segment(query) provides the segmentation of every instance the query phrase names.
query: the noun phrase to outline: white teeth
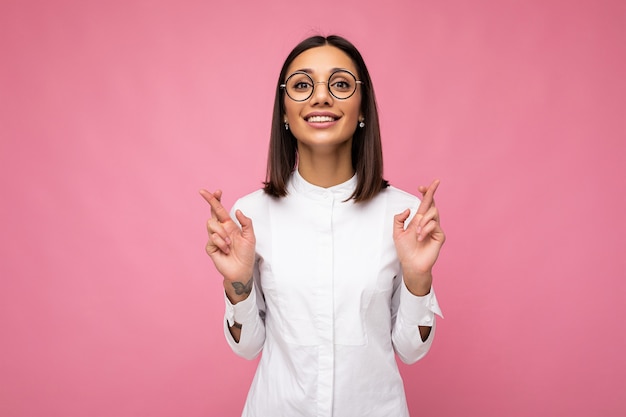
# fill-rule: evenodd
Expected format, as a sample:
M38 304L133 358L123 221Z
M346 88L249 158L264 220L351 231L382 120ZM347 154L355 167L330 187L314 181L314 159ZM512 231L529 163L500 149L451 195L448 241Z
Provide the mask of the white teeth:
M327 122L331 122L335 120L333 117L329 116L312 116L312 117L307 118L308 122L316 123Z

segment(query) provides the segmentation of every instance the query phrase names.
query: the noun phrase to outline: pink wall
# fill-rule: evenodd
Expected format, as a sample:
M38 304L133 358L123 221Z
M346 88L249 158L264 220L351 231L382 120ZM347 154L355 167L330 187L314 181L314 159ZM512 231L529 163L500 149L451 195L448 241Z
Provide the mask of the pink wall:
M626 416L626 341L624 321L626 314L626 4L622 1L385 1L376 6L331 0L300 6L291 1L272 2L144 1L4 1L0 6L0 218L2 222L0 270L0 416L15 417L237 416L256 365L232 355L223 339L221 281L204 253L207 206L196 192L200 187L224 188L226 204L258 187L263 178L275 78L286 53L300 40L315 32L344 34L362 49L377 88L382 121L387 176L394 184L410 191L436 177L442 178L438 201L448 239L436 272L436 286L445 314L430 356L412 367L401 367L414 415L460 416Z

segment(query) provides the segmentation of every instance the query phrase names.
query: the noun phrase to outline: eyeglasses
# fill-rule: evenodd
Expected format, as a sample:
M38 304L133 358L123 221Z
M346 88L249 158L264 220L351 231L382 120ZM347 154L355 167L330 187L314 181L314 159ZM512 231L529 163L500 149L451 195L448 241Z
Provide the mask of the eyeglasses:
M349 98L356 92L357 84L362 84L363 82L357 79L350 71L341 69L333 72L327 81L315 82L308 73L301 71L297 71L292 74L286 79L285 83L280 85L280 88L284 89L289 98L295 101L300 102L308 100L313 95L314 89L316 84L327 84L330 94L334 97L340 100L344 100Z

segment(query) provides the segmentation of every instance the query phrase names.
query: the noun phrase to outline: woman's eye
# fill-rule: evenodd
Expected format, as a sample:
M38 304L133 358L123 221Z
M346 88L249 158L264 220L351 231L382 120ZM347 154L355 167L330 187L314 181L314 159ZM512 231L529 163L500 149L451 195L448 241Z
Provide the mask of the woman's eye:
M346 81L336 81L331 85L335 88L341 90L346 90L350 89L350 84Z
M307 82L302 81L294 84L294 88L297 90L305 90L311 88L312 86L311 84Z

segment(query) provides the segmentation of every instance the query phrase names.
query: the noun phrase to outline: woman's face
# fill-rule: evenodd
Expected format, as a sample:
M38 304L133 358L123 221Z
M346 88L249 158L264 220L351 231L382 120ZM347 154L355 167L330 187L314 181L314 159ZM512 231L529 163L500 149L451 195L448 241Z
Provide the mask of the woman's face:
M338 99L331 94L327 83L331 75L339 69L351 71L358 81L359 77L356 67L349 56L334 46L326 45L307 50L296 57L289 67L287 73L287 77L297 71L306 72L314 82L314 87L312 95L304 101L295 101L285 94L284 99L285 109L284 120L289 124L289 128L298 142L298 146L331 148L351 143L353 135L362 116L360 111L361 105L361 86L357 84L355 93L346 99ZM344 87L340 78L337 83L333 82L337 91Z

